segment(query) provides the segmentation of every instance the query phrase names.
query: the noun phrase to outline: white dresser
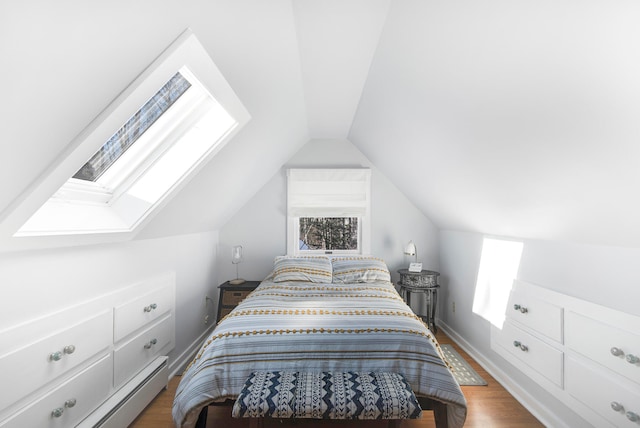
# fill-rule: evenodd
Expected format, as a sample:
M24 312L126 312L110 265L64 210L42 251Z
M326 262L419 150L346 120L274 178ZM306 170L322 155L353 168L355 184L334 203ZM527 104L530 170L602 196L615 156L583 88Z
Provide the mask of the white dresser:
M167 353L174 347L175 325L175 274L167 273L123 288L83 303L0 332L0 428L105 427L123 427L128 425L161 389L165 388L168 380Z
M596 427L640 427L640 317L618 311L558 293L521 281L515 281L512 288L503 329L492 327L491 340L492 349Z

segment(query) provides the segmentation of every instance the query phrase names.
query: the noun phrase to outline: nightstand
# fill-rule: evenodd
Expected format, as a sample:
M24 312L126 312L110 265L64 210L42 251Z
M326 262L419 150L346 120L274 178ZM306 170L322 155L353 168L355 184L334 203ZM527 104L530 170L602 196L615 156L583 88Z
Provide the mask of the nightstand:
M228 281L218 286L220 290L216 323L230 312L260 284L260 281L247 281L238 285L231 285Z
M437 333L437 327L435 323L435 316L437 304L437 291L440 286L437 283L438 272L427 270L423 270L420 272L411 272L407 269L401 269L397 271L400 275L399 287L400 285L400 293L406 303L410 306L411 298L411 293L422 293L426 300L426 305L427 309L426 320L429 328L434 334ZM426 317L422 316L423 320Z

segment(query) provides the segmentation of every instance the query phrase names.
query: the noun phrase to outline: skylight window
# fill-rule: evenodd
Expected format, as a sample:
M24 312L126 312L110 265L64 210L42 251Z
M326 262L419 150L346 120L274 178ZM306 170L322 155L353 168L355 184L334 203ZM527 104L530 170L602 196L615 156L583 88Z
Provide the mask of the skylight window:
M146 130L150 128L161 115L171 107L174 103L192 85L178 72L102 146L98 152L75 174L73 178L94 182L130 148Z
M110 233L127 234L136 230L159 206L167 201L189 178L221 149L249 120L250 116L211 59L192 33L188 30L173 44L139 77L72 143L73 149L49 175L43 176L41 183L30 196L30 205L38 198L45 198L39 207L17 230L13 237L27 237L73 235L92 235ZM59 184L52 188L56 180Z

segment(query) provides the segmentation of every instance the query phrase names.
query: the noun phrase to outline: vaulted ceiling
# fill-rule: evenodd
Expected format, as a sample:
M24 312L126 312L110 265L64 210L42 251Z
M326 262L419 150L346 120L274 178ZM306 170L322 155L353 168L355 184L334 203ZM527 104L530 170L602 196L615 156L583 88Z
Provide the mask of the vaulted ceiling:
M188 26L193 30L253 116L251 122L154 219L139 236L146 237L219 229L309 139L349 139L440 228L518 237L629 246L640 246L640 198L637 189L640 178L640 31L640 3L629 0L456 1L408 0L159 0L106 2L28 0L0 3L0 76L4 84L0 105L0 220L65 149L77 134Z

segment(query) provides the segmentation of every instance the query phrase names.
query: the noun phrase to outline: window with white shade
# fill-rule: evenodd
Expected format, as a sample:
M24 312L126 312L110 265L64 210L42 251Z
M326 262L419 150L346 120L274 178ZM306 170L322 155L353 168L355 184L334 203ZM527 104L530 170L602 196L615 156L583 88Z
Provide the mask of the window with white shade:
M288 177L287 206L288 228L287 251L289 255L312 254L366 254L370 252L370 169L291 169L286 172Z

